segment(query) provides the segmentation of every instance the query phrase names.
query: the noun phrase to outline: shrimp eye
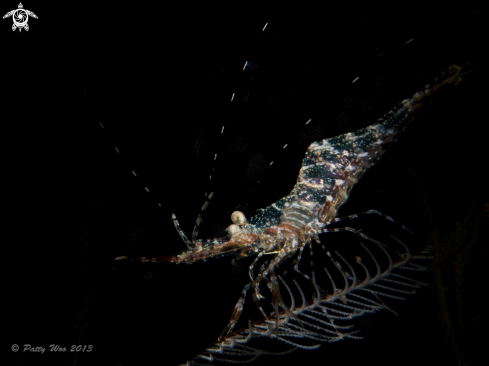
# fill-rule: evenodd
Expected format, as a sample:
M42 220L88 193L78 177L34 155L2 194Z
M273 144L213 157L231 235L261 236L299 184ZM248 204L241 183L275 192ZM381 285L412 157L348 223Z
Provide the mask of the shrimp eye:
M232 224L226 229L229 235L231 235L231 236L241 231L240 227L238 225Z
M231 219L233 223L237 225L241 225L245 223L246 222L246 218L244 214L242 212L238 211L234 211L231 216Z

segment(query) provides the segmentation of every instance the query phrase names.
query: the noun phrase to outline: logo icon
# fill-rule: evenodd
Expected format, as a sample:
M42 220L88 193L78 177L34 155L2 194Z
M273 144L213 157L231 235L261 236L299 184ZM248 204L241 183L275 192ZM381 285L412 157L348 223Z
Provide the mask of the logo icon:
M23 8L23 4L19 3L18 8L9 12L5 15L4 14L3 19L12 16L14 25L13 23L12 30L15 31L18 27L19 33L23 27L26 31L28 31L29 27L27 23L28 21L29 16L30 16L37 19L39 18L32 12Z

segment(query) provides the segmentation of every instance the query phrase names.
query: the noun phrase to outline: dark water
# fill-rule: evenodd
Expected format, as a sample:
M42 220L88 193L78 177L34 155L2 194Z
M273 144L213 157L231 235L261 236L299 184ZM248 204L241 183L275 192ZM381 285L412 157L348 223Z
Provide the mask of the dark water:
M185 247L169 218L173 212L189 235L206 193L215 192L200 237L212 237L230 224L230 212L243 208L248 216L288 193L295 182L303 154L310 142L368 126L403 99L410 96L454 63L474 70L454 89L437 94L398 141L358 184L340 214L346 215L376 208L414 230L420 244L436 230L440 237L448 238L474 211L480 213L488 200L483 172L486 168L482 83L484 71L480 62L482 14L470 15L480 9L473 2L456 9L414 2L388 5L360 2L346 5L282 4L172 5L128 4L87 6L80 9L33 9L40 19L29 20L30 33L8 33L10 26L3 24L12 50L6 107L12 114L5 115L6 167L8 199L15 225L5 230L14 235L8 270L9 293L15 307L12 343L45 346L56 343L69 349L71 344L94 345L91 353L17 352L17 364L75 364L126 365L177 365L211 344L225 325L247 279L246 261L242 272L227 259L183 266L112 263L113 256L126 255L176 254ZM377 314L360 321L365 341L344 341L313 351L258 361L282 365L308 362L402 364L458 363L443 344L443 331L433 331L434 301L423 292L404 303L389 303L401 315ZM357 225L389 230L380 218L368 218ZM345 238L337 236L322 239L339 247ZM478 304L476 286L470 302ZM112 144L116 143L122 155L116 156Z

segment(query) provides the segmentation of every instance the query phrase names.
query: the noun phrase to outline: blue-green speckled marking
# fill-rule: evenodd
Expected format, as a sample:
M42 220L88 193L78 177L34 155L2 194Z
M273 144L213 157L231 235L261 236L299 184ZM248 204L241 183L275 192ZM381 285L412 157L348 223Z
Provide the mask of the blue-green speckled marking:
M386 114L386 119L380 119L378 123L359 130L312 143L307 150L303 159L297 182L289 195L282 198L249 219L249 223L255 227L262 229L279 224L285 206L295 202L308 203L312 205L322 206L327 200L331 200L332 190L334 186L343 182L343 192L347 196L351 188L365 171L376 162L383 152L383 146L392 141L394 137L404 126L410 118L410 114L406 108L402 106Z

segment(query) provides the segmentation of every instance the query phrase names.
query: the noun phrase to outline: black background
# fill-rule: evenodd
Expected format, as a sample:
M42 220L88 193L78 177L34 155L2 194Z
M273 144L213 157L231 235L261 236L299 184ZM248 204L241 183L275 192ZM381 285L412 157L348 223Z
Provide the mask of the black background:
M184 247L169 217L174 212L189 235L206 193L215 192L200 237L212 237L230 224L230 212L241 208L249 216L288 193L295 182L304 151L310 142L365 127L455 63L473 70L459 86L434 97L434 104L424 109L394 147L362 179L339 214L347 215L375 208L390 215L418 233L420 238L430 238L434 225L440 236L447 236L472 210L481 211L487 200L485 169L487 160L481 61L483 15L475 2L429 4L419 1L383 2L351 2L343 4L296 3L154 4L149 2L47 6L32 2L22 4L40 18L29 20L30 31L11 32L11 18L1 22L3 90L3 167L7 220L5 229L7 302L15 308L4 316L14 324L11 343L41 345L94 344L92 353L15 353L17 364L27 364L174 365L189 359L214 341L227 322L247 277L246 271L237 274L230 258L182 266L116 263L111 260L118 255L178 254ZM448 348L443 348L444 332L426 334L422 329L436 314L422 294L400 305L391 304L401 315L378 314L364 323L366 341L345 341L313 351L267 360L276 364L307 362L406 364L458 363ZM424 215L428 201L432 219ZM377 225L376 218L361 225ZM115 154L114 143L122 153Z

